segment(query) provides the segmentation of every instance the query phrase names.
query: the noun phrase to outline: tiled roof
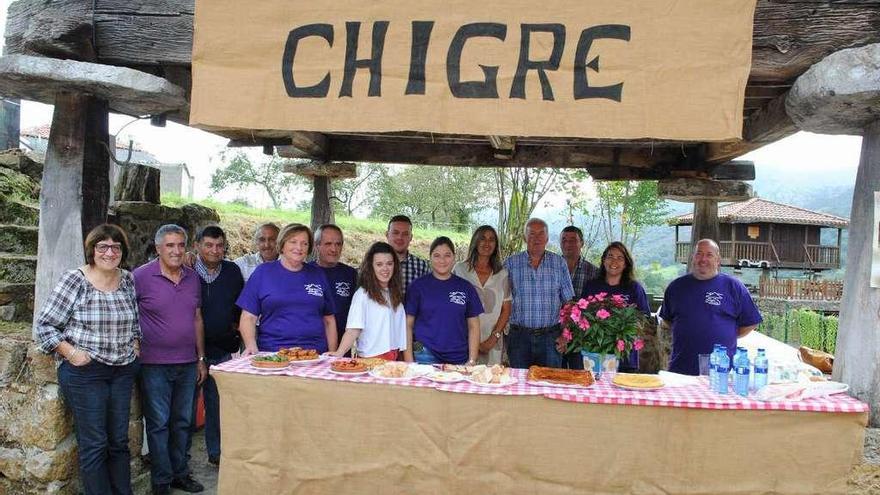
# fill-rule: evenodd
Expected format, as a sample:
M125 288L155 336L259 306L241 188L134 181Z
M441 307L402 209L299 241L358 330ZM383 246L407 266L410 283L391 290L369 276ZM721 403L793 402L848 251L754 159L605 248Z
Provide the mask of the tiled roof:
M762 222L766 223L812 225L834 228L845 228L849 225L847 219L833 215L817 212L794 206L774 202L760 198L753 198L746 201L727 204L719 207L718 212L719 223L757 223ZM673 217L669 221L670 225L691 225L693 221L693 213Z
M39 138L39 139L48 140L51 127L50 123L41 125L22 130L20 133L21 136ZM116 144L117 150L128 150L128 142L129 138L126 135L121 137L117 137ZM144 148L136 141L134 141L132 147L132 151L145 152Z

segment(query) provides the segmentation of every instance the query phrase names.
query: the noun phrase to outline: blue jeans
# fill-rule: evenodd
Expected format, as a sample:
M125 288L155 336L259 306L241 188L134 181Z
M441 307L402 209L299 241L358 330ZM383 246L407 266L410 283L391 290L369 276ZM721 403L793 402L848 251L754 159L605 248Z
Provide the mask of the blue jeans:
M128 433L130 406L133 385L140 366L137 360L127 365L113 366L93 361L79 368L64 360L58 369L58 380L64 398L73 415L77 443L80 478L86 495L97 494L131 495L129 440Z
M556 368L562 367L562 356L556 349L556 341L561 331L559 327L555 326L545 331L536 331L523 327L511 325L507 339L507 347L510 366L514 368L527 368L532 365L537 365Z
M210 373L200 388L202 390L205 408L205 434L206 450L209 458L215 458L219 457L221 451L220 416L220 408L219 395L215 380L214 380ZM222 363L231 359L231 354L228 353L218 358L206 358L206 363L208 367ZM194 397L193 418L195 418L195 409L198 392L198 387ZM187 453L190 450L192 434L187 446ZM195 421L193 421L193 426L192 431L195 432Z
M151 456L151 481L153 485L168 485L174 479L185 478L189 473L187 458L187 451L193 418L192 413L194 392L197 380L197 367L195 362L184 364L143 364L142 369L142 385L144 417L146 421L147 438Z
M438 364L443 362L439 358L426 347L423 346L421 350L415 351L413 356L415 361L420 364Z

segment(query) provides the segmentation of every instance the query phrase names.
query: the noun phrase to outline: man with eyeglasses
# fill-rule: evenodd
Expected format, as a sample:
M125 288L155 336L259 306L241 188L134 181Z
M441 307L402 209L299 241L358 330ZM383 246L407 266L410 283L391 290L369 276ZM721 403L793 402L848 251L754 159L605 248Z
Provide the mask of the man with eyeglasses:
M139 312L139 323L143 334L141 379L143 395L143 409L151 458L151 486L153 494L170 494L170 489L174 488L193 493L202 491L204 486L193 478L189 469L187 451L193 418L193 402L196 386L202 383L207 376L207 367L205 361L204 328L201 310L201 289L199 275L183 263L187 244L187 233L181 226L170 224L159 227L153 239L158 257L133 271Z

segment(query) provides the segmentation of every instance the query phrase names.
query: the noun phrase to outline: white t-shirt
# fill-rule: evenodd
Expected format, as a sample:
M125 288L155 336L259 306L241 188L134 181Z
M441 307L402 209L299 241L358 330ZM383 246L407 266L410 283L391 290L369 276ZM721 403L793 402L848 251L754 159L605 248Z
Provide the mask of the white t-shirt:
M380 355L394 349L405 350L407 345L406 328L406 317L403 303L394 309L386 305L381 305L369 298L365 290L361 286L353 295L347 321L347 328L362 329L356 343L359 356L368 357Z

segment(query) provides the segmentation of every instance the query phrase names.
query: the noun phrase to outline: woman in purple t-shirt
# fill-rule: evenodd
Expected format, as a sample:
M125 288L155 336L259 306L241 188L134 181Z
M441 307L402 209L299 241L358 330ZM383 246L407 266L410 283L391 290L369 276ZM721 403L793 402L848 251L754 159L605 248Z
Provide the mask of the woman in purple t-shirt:
M242 310L239 326L245 348L244 355L265 351L274 352L283 347L298 346L307 349L315 349L320 353L337 350L337 332L334 313L335 307L330 286L326 276L320 268L305 263L306 257L312 252L313 238L309 228L300 224L289 224L279 234L277 243L280 255L277 261L260 264L246 283L236 303ZM258 318L260 323L258 334L257 329Z
M455 262L454 245L448 237L439 237L432 242L430 249L432 272L415 280L406 291L407 337L407 347L404 354L405 362L435 363L474 364L478 355L480 339L479 315L484 311L478 295L470 282L452 273ZM414 340L420 343L422 347L414 352L413 347Z

